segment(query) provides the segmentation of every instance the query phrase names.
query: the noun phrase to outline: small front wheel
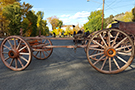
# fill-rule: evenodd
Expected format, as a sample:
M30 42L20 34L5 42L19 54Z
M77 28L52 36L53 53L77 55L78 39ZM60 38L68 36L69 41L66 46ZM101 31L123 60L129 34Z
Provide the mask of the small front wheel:
M52 54L53 48L46 48L43 46L48 46L52 45L52 42L48 39L40 39L42 40L38 41L40 46L41 44L42 46L37 47L33 47L33 56L37 59L42 60L46 59Z

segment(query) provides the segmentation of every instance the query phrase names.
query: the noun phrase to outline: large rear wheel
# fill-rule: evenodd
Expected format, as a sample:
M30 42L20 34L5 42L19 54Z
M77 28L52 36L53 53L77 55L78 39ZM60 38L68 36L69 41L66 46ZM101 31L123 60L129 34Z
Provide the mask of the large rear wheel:
M131 63L134 57L134 45L132 39L125 33L124 32L117 29L109 29L105 30L102 30L95 34L89 41L87 45L87 58L92 67L93 67L100 72L110 74L114 73L118 73L126 69Z

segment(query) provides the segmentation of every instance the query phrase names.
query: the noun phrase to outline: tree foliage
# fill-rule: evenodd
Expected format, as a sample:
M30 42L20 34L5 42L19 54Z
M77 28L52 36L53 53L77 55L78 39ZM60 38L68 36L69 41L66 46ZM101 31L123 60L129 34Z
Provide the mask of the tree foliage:
M8 29L9 23L9 21L5 19L5 17L3 15L3 9L4 7L14 3L15 2L19 2L21 0L0 0L0 30L3 32L9 33L8 32L9 27Z
M8 4L13 4L14 2L18 2L22 0L0 0L0 5L5 6L10 5Z
M26 16L29 12L29 10L30 12L33 6L28 3L23 2L23 4L21 6L22 14L22 18L25 18Z
M69 35L70 36L73 30L69 27L71 26L67 26L66 30L65 31L64 35Z
M42 20L42 30L41 34L47 36L49 35L49 27L47 25L47 20Z
M49 22L52 26L52 30L56 29L56 27L62 28L61 27L63 24L64 23L55 16L53 16L48 18L47 18Z
M112 15L109 16L109 17L105 19L105 21L107 25L111 24L114 20L113 21L114 16Z
M132 21L135 22L135 6L132 10L132 12L133 16Z
M30 11L26 14L26 18L24 18L22 24L23 32L25 35L26 36L36 36L37 34L37 25L36 27L37 21L37 17L34 12Z
M21 12L20 3L16 2L14 3L4 7L3 12L3 16L5 16L7 20L9 20L10 21L9 26L10 30L9 31L10 35L18 35L19 33L19 32L21 25Z
M36 15L37 15L37 34L39 34L39 30L40 30L42 35L49 35L49 28L47 26L47 20L43 20L44 14L44 12L40 11L38 11Z
M113 18L115 19L126 22L131 22L133 18L132 11L130 12L125 12L125 13L118 16L117 14L117 17Z
M42 34L43 32L42 25L42 21L44 14L44 12L38 11L36 15L37 15L38 19L37 17L37 26L38 32L37 32L38 34L40 29Z
M35 13L36 12L31 10L33 6L28 3L23 2L23 4L22 4L18 2L22 0L0 0L0 28L1 26L0 30L1 30L5 32L10 34L8 35L19 35L20 33L19 34L21 27L23 31L23 36L34 36L38 35L39 31L37 30L41 29L41 34L44 35L48 35L49 33L49 28L47 26L47 20L43 20L43 14L44 16L43 12L39 11L36 15Z
M95 11L91 12L89 17L88 18L89 21L85 24L84 25L85 33L86 31L93 32L101 29L102 19L102 10L97 10L99 11ZM105 21L104 24L104 29L106 26L105 25Z

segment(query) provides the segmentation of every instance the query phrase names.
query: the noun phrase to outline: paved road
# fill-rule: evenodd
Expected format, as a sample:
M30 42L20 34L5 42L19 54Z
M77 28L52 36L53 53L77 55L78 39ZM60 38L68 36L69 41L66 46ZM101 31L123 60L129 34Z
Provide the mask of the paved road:
M19 72L9 70L2 62L0 59L0 90L134 90L135 88L135 69L130 67L128 68L124 71L118 74L109 75L100 73L91 67L87 60L86 55L84 51L85 50L81 48L77 49L76 53L74 53L73 49L59 48L55 48L52 54L48 59L44 60L38 60L33 57L31 64L23 71L17 71ZM53 41L54 45L59 43L62 44L73 44L72 41ZM134 61L131 66L134 67L135 63Z

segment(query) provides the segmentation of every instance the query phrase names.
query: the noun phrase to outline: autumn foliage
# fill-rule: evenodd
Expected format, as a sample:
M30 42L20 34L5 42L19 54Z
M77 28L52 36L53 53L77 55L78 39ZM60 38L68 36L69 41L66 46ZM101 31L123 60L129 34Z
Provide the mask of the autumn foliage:
M34 13L36 12L31 10L33 6L28 3L23 2L23 4L20 3L20 0L0 0L0 23L1 21L0 26L1 27L0 30L2 31L8 35L19 35L20 33L19 34L21 27L23 31L23 36L34 36L38 35L40 29L42 31L41 34L44 35L49 35L49 28L47 26L47 21L40 17L39 17L40 15L41 17L40 12L43 13L43 12L39 11L36 13ZM43 17L43 15L41 16Z

